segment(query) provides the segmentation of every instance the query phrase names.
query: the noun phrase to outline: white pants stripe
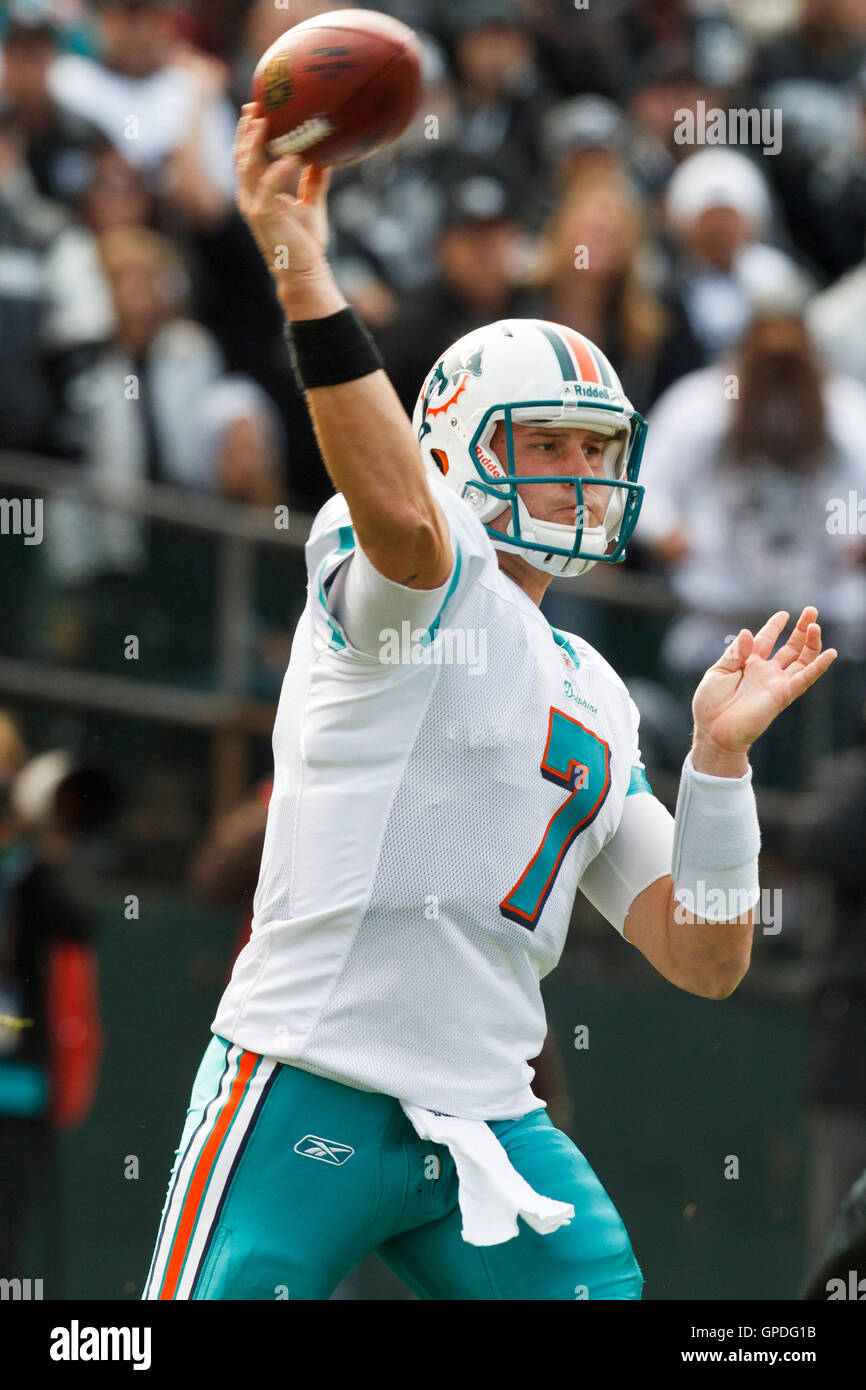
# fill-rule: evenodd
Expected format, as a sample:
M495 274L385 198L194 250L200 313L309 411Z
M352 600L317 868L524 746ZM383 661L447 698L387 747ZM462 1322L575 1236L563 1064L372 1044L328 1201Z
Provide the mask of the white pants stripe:
M198 1162L230 1097L245 1050L234 1044L227 1046L215 1038L196 1079L187 1119L171 1178L151 1267L143 1296L143 1300L158 1300L189 1191ZM278 1063L260 1057L244 1089L236 1110L216 1156L211 1162L206 1186L202 1194L174 1298L189 1299L192 1295L202 1262L208 1248L236 1162L243 1149L268 1082L278 1069ZM222 1063L217 1047L225 1050ZM216 1067L221 1065L221 1071L217 1082Z

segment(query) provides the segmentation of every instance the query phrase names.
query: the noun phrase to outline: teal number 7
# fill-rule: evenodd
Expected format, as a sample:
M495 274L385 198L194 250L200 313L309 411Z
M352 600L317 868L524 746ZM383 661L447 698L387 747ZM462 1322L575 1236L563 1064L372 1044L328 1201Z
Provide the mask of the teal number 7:
M606 742L577 721L555 708L551 708L546 745L540 769L543 777L570 791L570 795L549 821L540 846L517 882L499 906L502 915L534 931L568 849L574 840L597 816L610 790L610 749Z

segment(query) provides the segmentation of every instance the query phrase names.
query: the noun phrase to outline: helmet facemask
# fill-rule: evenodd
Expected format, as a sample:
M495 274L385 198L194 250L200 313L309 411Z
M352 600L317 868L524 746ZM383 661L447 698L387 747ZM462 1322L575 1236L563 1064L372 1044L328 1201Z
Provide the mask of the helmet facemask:
M480 481L465 483L464 496L485 526L496 549L517 554L541 571L560 577L581 575L600 561L621 563L640 510L644 488L636 483L646 425L636 412L631 427L604 418L605 405L595 401L588 409L560 401L519 402L491 408L480 423L468 447ZM578 428L609 436L603 448L603 475L520 475L516 474L513 427L514 423L555 428ZM574 485L577 511L575 525L543 521L532 515L517 489L527 484L564 484ZM608 487L610 494L602 524L587 525L583 486ZM500 421L505 424L506 458L502 458L491 449L491 440ZM500 483L495 480L494 473L505 475ZM509 515L502 517L503 507L509 507Z

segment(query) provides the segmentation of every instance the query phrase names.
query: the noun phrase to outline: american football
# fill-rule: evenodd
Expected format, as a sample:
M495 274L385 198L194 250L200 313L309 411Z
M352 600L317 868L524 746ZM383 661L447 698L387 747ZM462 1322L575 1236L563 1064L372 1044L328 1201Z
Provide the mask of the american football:
M340 10L302 22L285 33L264 53L254 73L252 93L268 122L268 152L274 158L301 152L309 162L319 165L350 165L368 157L396 139L406 127L417 109L422 87L419 44L411 28L389 16L373 11Z

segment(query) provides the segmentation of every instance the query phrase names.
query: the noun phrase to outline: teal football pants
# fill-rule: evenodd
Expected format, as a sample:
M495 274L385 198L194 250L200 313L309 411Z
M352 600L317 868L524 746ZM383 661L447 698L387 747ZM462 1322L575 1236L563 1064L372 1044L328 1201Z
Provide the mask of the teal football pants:
M419 1298L441 1300L640 1299L643 1280L621 1218L585 1158L540 1108L517 1119L488 1122L515 1167L540 1194L575 1205L574 1221L551 1234L541 1236L519 1219L519 1235L496 1246L476 1247L462 1240L456 1169L448 1148L419 1138L395 1098L354 1088L270 1060L214 1036L200 1066L170 1183L144 1299L261 1299L324 1300L363 1259L374 1251Z

